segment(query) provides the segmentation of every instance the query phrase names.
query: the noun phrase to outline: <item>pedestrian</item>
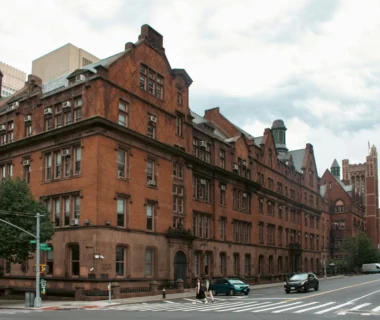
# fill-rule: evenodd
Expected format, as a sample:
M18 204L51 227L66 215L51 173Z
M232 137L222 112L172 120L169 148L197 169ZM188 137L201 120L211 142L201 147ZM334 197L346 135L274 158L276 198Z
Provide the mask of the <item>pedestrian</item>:
M208 302L205 293L205 286L201 284L201 279L199 278L197 279L196 294L196 298L193 304L196 304L198 300L203 300L204 304L207 304Z
M211 299L212 303L214 302L214 298L212 292L211 283L212 285L212 280L210 276L208 275L205 276L206 292L206 299L207 297L207 293L208 293Z

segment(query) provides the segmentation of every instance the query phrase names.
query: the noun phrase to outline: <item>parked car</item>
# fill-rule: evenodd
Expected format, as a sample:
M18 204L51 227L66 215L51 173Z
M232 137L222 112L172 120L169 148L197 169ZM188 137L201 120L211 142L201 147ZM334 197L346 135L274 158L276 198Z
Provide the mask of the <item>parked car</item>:
M363 264L362 267L362 272L365 273L379 273L380 271L380 264L378 263L372 263L370 264Z
M234 295L237 293L241 293L247 295L249 294L250 290L249 285L245 283L238 279L228 278L224 278L222 279L218 279L209 287L212 291L213 295L215 295L223 293L227 295Z
M288 294L292 291L298 291L298 292L302 291L307 292L312 288L316 291L320 290L319 289L319 281L315 274L311 273L302 273L300 274L296 274L291 277L284 285L284 289L287 294Z

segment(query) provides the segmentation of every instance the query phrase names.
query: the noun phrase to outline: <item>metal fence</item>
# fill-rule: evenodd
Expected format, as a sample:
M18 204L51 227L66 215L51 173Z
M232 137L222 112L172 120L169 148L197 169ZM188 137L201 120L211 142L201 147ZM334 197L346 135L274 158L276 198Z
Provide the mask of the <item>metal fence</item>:
M127 287L125 288L120 288L120 292L121 294L128 293L135 293L146 292L150 292L150 287Z

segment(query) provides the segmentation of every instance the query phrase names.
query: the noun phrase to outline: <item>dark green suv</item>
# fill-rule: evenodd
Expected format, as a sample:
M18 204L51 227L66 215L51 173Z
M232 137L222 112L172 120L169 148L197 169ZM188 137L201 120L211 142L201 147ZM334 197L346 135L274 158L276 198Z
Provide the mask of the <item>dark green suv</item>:
M247 295L249 294L250 290L249 285L245 283L238 279L228 278L222 278L224 279L219 279L214 282L210 287L214 296L218 294L223 293L227 295L234 295L237 293L241 293Z

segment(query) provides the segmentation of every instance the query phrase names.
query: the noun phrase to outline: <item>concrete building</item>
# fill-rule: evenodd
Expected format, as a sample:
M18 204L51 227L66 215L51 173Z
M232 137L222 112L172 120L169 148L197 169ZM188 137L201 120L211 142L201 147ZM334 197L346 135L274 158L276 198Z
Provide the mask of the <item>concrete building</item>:
M265 129L262 137L254 137L231 122L216 108L206 110L202 117L189 109L189 90L192 80L185 70L172 68L166 56L162 36L148 25L143 25L137 43L128 42L121 52L44 84L40 78L31 75L21 92L0 102L0 124L4 124L0 139L0 166L3 176L21 176L29 182L34 196L44 202L51 215L56 231L50 245L53 250L41 258L49 267L48 290L71 290L79 281L86 289L97 288L105 290L109 281L117 281L121 287L144 286L152 280L160 282L182 279L189 284L197 276L209 274L214 278L228 276L265 279L292 271L321 271L320 261L326 253L328 214L326 204L321 196L313 146L307 143L303 149L289 151L286 141L286 127L282 120L275 120L272 127ZM17 287L32 286L33 269L9 264L2 280ZM95 256L103 255L105 260L95 260Z
M67 74L98 61L100 59L88 52L69 43L37 59L32 62L32 74L39 77L43 83L53 80L59 77Z
M379 204L378 177L377 150L374 145L369 149L369 153L366 158L366 162L358 164L350 164L348 159L344 159L342 162L343 176L343 182L347 185L352 185L352 190L353 196L357 201L365 206L365 213L367 225L367 234L378 248L380 247L380 227Z
M345 237L355 237L361 232L366 232L368 224L365 214L365 208L361 200L363 198L356 196L354 185L347 185L342 182L340 174L340 167L337 161L334 160L330 171L326 170L321 179L321 193L328 206L328 212L330 216L330 225L331 229L330 234L330 250L331 258L338 262L344 259L343 245Z
M18 90L24 87L26 78L26 73L2 62L0 62L0 72L3 76L2 79L0 94L0 98L3 97L7 97L13 94Z

